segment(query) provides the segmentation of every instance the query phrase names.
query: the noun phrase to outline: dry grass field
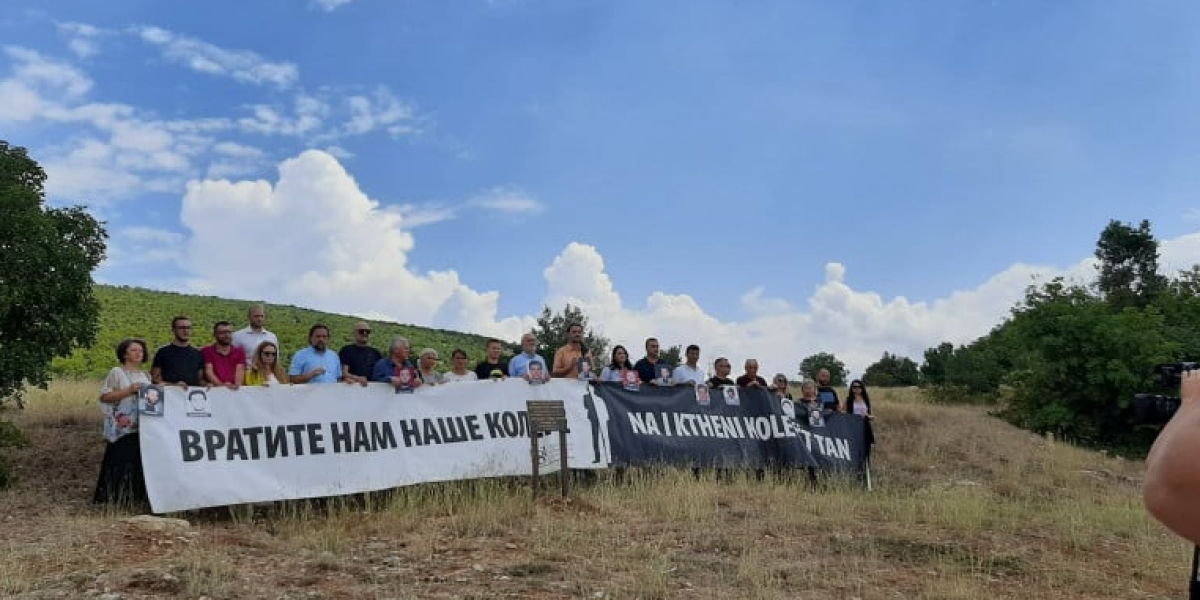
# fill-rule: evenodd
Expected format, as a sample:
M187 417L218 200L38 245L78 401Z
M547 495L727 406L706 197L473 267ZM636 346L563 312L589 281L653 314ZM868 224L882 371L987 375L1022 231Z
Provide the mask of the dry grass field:
M1180 598L1185 592L1191 549L1148 518L1139 500L1142 465L1048 441L990 418L981 408L928 406L913 390L875 392L878 446L874 456L874 492L841 485L812 490L806 481L695 481L687 471L637 472L621 485L607 479L576 489L572 499L532 502L525 482L482 481L412 487L350 500L230 508L177 515L192 522L185 532L146 533L121 521L129 514L88 504L102 449L94 383L61 382L31 397L28 409L13 415L34 444L11 454L19 479L14 488L0 493L0 598L462 598L728 598L989 599Z

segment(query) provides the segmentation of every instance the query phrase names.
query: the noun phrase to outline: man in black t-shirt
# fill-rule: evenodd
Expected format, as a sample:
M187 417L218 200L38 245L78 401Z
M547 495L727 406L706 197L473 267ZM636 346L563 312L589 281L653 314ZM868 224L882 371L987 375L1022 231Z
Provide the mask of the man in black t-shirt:
M656 338L650 337L645 342L646 356L636 362L635 367L642 382L650 384L660 384L665 380L669 380L670 374L675 368L660 359L660 343ZM662 377L662 368L667 368L667 377Z
M152 362L151 377L154 384L180 385L186 387L203 385L204 360L201 350L189 344L192 327L190 319L185 316L177 316L172 321L173 341L157 350Z
M355 343L344 346L338 352L339 358L342 365L343 377L346 381L353 381L365 386L369 382L376 363L383 358L382 353L368 343L371 330L369 323L360 321L355 325L354 332Z
M709 378L707 382L708 387L713 388L717 388L723 386L736 386L735 381L729 377L731 370L731 363L726 357L719 357L714 363L715 375Z
M501 379L506 377L508 372L508 366L507 362L502 360L500 356L502 347L502 341L493 338L488 340L486 347L486 357L476 365L475 370L476 375L479 380L496 379Z

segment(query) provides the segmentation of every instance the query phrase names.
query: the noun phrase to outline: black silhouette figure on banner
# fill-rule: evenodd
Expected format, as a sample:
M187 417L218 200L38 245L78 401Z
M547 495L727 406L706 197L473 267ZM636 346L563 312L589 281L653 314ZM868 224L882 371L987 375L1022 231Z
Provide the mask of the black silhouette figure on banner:
M587 417L589 421L591 430L592 444L594 455L593 463L601 463L600 446L600 428L599 417L594 398L589 390L584 396L584 407L587 412Z

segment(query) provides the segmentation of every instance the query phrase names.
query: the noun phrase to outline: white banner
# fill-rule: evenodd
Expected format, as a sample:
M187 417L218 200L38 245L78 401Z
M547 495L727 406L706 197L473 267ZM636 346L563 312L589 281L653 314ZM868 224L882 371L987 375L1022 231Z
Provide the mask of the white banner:
M386 384L355 385L321 384L245 387L238 390L164 387L160 404L144 405L140 420L141 450L150 502L156 513L232 504L352 494L426 482L531 474L531 456L525 404L528 400L564 400L568 419L568 467L585 469L606 468L610 460L604 404L583 381L555 380L540 386L512 379L448 384L399 394ZM540 440L540 471L558 471L558 437L555 433Z

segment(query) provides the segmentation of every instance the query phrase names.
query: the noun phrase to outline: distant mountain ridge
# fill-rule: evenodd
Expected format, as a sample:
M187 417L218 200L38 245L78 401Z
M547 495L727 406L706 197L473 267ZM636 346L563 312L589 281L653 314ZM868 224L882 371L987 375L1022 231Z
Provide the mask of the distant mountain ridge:
M255 301L175 293L135 287L102 285L96 284L94 292L101 305L99 329L96 343L92 348L78 349L69 357L55 360L51 367L57 375L84 377L102 377L116 363L115 346L126 337L139 337L146 340L151 351L171 341L170 322L177 315L186 315L192 320L194 327L192 343L198 347L213 343L212 327L215 322L225 320L233 323L235 330L247 326L246 312ZM487 337L474 334L366 319L293 306L263 303L266 311L266 328L278 335L285 359L306 345L309 327L318 323L329 326L331 334L330 346L336 350L353 341L352 328L357 321L366 320L372 324L371 343L385 355L392 338L400 334L410 341L414 358L421 349L428 347L436 349L442 358L440 370L447 370L451 351L459 347L467 352L470 366L482 358ZM506 341L506 354L515 348Z

